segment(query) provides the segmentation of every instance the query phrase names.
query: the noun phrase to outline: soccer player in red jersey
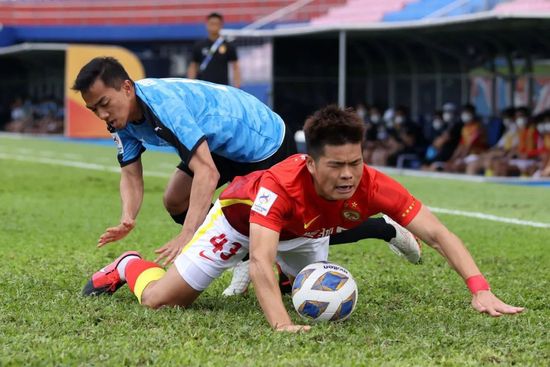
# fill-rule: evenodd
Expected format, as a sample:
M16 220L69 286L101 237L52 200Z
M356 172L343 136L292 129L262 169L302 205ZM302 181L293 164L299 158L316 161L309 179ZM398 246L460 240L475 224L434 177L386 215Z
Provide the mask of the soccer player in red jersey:
M363 163L362 148L364 125L353 112L330 106L317 112L307 120L304 128L308 154L292 156L265 171L258 171L235 179L222 193L204 222L167 272L154 263L143 260L137 252L126 252L108 266L94 274L82 293L89 295L112 293L126 282L143 305L153 308L169 305L189 306L206 287L226 269L233 266L249 252L250 256L250 274L258 300L271 327L276 330L292 332L308 330L310 326L293 324L284 306L273 269L273 263L277 262L288 276L293 277L305 266L313 262L327 260L328 256L329 236L355 227L373 214L384 213L419 237L439 252L465 281L472 294L472 305L476 310L495 316L522 312L523 308L506 305L492 293L488 284L460 239L441 224L422 203L397 182Z

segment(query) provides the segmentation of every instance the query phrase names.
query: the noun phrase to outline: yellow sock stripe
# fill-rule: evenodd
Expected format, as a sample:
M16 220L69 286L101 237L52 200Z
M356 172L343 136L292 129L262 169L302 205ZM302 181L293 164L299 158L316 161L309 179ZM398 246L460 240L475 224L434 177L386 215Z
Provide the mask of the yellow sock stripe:
M159 279L163 277L166 272L165 270L159 267L154 267L146 270L141 273L138 277L135 284L134 289L134 293L141 305L141 297L143 292L147 285L151 282Z

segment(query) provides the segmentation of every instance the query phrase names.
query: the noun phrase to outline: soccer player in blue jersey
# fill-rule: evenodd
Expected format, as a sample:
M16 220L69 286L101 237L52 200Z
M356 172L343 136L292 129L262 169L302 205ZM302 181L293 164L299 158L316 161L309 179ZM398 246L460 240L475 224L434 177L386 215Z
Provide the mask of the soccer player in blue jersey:
M178 235L156 251L157 255L156 263L164 259L163 265L172 262L190 240L207 215L216 188L238 176L242 176L256 170L267 169L295 152L295 144L281 117L254 97L236 88L201 81L179 78L131 80L124 68L116 59L109 57L98 57L93 59L81 69L74 83L73 89L80 92L88 108L106 123L118 148L118 160L121 166L120 190L122 201L122 213L119 225L106 229L98 241L98 247L122 239L133 229L143 198L143 184L141 155L145 150L144 143L159 146L173 146L182 160L170 179L164 194L164 206L175 221L183 225ZM334 243L354 242L363 238L381 238L393 245L412 262L418 262L420 255L418 244L410 237L405 239L396 225L379 218L368 220L356 235L352 230Z

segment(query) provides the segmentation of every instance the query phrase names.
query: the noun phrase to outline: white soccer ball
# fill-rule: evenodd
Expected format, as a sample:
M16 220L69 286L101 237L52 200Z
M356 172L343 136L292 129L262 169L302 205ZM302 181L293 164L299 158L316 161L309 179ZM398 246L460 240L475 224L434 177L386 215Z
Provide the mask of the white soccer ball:
M302 269L295 279L292 289L292 296L293 304L297 312L304 318L316 320L343 321L349 317L355 308L357 300L358 292L356 284L350 272L342 266L328 262L318 262L309 265Z

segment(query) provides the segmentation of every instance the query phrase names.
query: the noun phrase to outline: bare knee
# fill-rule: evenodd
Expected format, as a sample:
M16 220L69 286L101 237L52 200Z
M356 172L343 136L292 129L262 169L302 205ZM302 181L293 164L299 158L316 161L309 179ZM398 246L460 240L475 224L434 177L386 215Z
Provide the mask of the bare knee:
M169 213L174 215L179 214L187 210L188 206L188 198L177 197L168 191L166 191L163 196L163 203L165 208Z
M150 284L143 292L141 296L141 303L142 305L152 309L157 309L165 305L167 305L167 301L165 297L163 297L162 293L157 291L154 286L154 284Z

